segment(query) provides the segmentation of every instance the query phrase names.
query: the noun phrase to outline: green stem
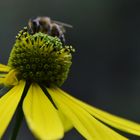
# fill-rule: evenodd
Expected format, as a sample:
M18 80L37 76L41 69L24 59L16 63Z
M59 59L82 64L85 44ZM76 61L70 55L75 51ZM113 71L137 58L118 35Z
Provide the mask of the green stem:
M16 140L20 127L23 119L23 114L22 107L20 104L17 109L17 110L15 118L15 123L13 128L13 132L11 134L9 140Z
M23 92L21 99L16 111L15 118L15 123L11 134L9 138L9 140L16 140L20 127L23 119L23 112L22 107L23 101L26 95L30 85L30 83L26 82L26 85Z

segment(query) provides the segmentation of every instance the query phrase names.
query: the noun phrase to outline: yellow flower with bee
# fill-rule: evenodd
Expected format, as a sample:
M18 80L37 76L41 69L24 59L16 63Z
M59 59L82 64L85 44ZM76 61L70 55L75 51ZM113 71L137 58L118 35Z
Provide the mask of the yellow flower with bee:
M28 28L24 28L18 35L12 50L9 58L8 65L0 64L0 84L7 88L9 90L1 90L0 107L0 138L2 139L3 135L11 120L16 110L17 110L16 115L17 117L11 140L16 139L17 131L20 124L24 115L27 122L28 126L35 137L41 140L50 140L63 139L64 133L74 127L85 139L92 140L126 140L129 139L119 134L106 125L105 124L126 132L129 133L140 136L140 124L112 115L106 112L89 105L73 97L59 88L64 82L67 78L72 61L72 54L75 50L70 46L66 46L59 36L53 36L49 33L45 33L42 31L31 33Z

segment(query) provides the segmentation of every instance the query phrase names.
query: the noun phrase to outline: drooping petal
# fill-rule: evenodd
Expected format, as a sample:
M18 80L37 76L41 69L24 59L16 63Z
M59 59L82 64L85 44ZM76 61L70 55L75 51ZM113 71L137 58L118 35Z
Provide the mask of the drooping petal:
M60 100L58 100L60 99L56 97L55 99L55 94L53 97L53 91L52 91L48 89L48 91L52 97L54 101L57 105L57 106L65 115L65 116L69 118L73 125L79 132L80 133L87 139L88 139L88 140L92 138L88 131L85 127L83 123L79 119L69 107Z
M10 68L9 66L2 64L0 64L0 72L9 72Z
M63 111L58 110L58 113L64 128L65 133L66 132L73 128L73 124L71 122L62 112Z
M18 85L15 86L10 90L1 98L0 99L0 140L9 123L17 107L20 100L25 86L25 82L24 81L20 81Z
M0 73L0 78L4 78L7 74L8 73Z
M86 139L91 140L124 140L128 140L128 139L124 137L112 130L108 127L103 124L99 121L97 120L88 112L76 103L70 99L59 92L60 91L56 89L52 89L48 88L48 91L52 97L54 101L58 107L65 115L66 116L70 119L73 124L73 125Z
M60 119L57 111L51 102L41 89L37 84L33 83L30 87L23 103L23 109L27 122L28 125L31 130L36 137L42 140L53 140L62 138L64 133L63 126Z
M18 84L18 80L16 76L17 75L17 71L14 69L10 70L9 72L5 77L3 81L3 85L4 83L6 86L9 85L7 86L12 85L17 85Z
M60 89L56 89L62 94L70 99L74 102L75 102L80 105L80 106L86 110L91 114L100 120L113 127L126 132L140 136L140 124L134 122L120 117L116 116L101 110L87 104L71 96L65 92Z
M4 84L4 79L6 78L1 78L0 76L0 85Z

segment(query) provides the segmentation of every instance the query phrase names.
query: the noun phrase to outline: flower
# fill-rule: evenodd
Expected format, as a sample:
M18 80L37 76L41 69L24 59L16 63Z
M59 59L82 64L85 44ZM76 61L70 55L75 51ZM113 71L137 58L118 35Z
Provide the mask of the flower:
M0 137L1 139L16 110L17 116L22 115L22 111L22 109L29 128L36 138L43 140L54 140L63 138L65 132L69 131L73 126L85 139L92 140L126 140L129 139L119 134L106 125L107 124L110 126L129 133L140 136L140 125L134 122L115 116L96 108L89 105L73 97L60 89L60 87L66 79L71 65L72 53L75 50L70 46L64 46L61 41L58 37L53 37L41 32L33 34L29 34L26 28L21 31L17 37L9 58L8 65L0 64L0 84L5 87L0 91L2 97L0 99ZM17 122L15 126L19 126L20 119L16 119ZM21 111L19 114L18 110Z

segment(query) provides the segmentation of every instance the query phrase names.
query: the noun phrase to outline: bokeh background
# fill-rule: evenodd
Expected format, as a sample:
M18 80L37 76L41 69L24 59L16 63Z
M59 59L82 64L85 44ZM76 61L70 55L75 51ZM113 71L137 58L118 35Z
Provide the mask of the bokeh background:
M68 28L66 34L67 44L71 44L75 47L76 51L73 58L73 63L69 77L63 86L63 89L67 91L76 97L87 102L88 103L117 115L131 119L140 123L140 51L140 0L66 0L22 0L24 1L16 0L1 0L0 3L0 61L6 64L10 51L15 40L15 37L19 30L21 30L23 26L26 26L29 18L34 18L38 16L48 16L56 20L68 23L73 25L73 29ZM28 129L26 124L24 121L23 123L18 136L18 140L35 140ZM65 135L64 140L84 140L74 129ZM121 133L133 140L138 140L138 137ZM3 139L6 140L12 125L11 124Z

